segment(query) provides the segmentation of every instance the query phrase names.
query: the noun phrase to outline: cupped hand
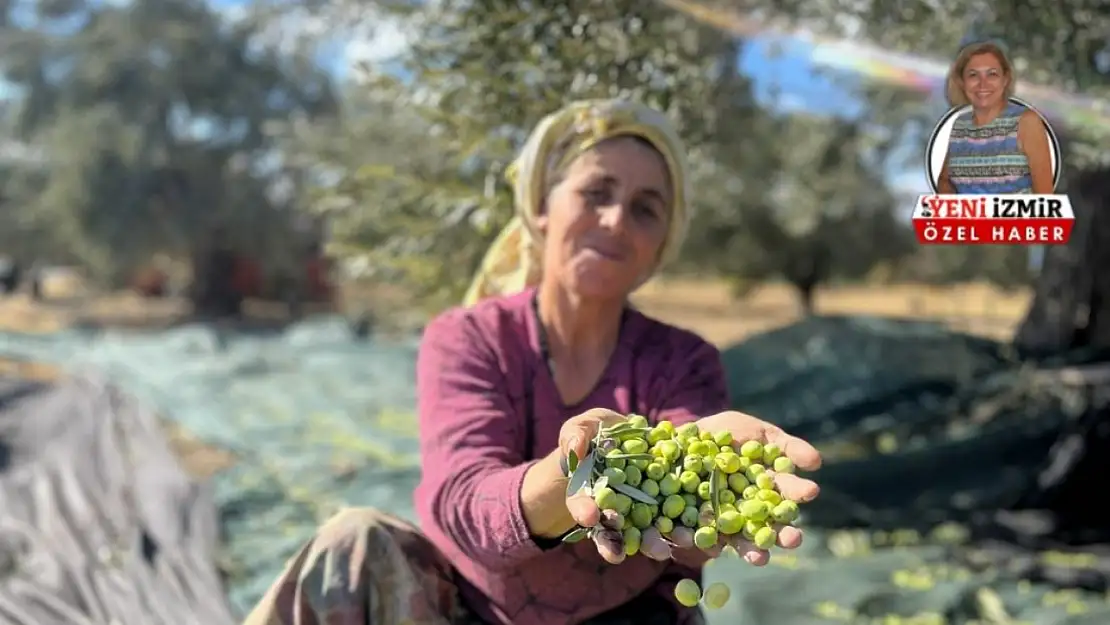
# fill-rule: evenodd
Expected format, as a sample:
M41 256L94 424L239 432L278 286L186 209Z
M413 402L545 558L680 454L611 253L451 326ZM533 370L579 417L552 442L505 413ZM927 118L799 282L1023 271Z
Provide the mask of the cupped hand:
M743 442L753 440L766 444L776 444L798 469L812 471L821 467L821 454L808 442L788 434L777 426L741 412L726 411L696 421L699 430L712 432L729 431L733 438L732 446L738 451ZM695 548L693 542L693 529L679 526L666 538L653 528L646 530L642 538L642 552L656 559L672 558L678 562L695 568L704 564L706 560L719 554L724 546L732 546L747 562L762 567L769 561L770 552L759 548L739 534L728 536L722 535L716 547L708 550ZM803 503L811 501L819 495L819 486L814 482L795 475L768 471L774 475L776 487L784 498ZM777 527L777 546L793 550L802 544L803 532L794 526Z
M559 448L563 458L567 458L572 449L580 460L589 453L591 443L601 428L616 424L625 420L625 416L613 411L604 409L592 409L563 423L559 436ZM566 501L567 509L577 525L592 528L602 523L602 513L592 496L583 494L571 494ZM623 546L623 540L619 525L615 528L605 528L593 534L593 540L597 547L599 554L607 561L615 564L623 561L626 556ZM608 525L614 525L613 520L609 518Z
M788 434L779 427L747 414L734 411L726 411L696 421L700 431L727 431L732 434L737 451L744 441L751 440L774 444L800 469L810 471L821 467L821 455L810 443ZM658 560L673 559L681 564L699 568L708 559L719 554L722 547L731 546L749 563L759 566L766 564L770 556L768 551L760 549L740 535L723 536L715 549L705 550L694 547L692 528L678 527L666 537L653 527L643 531L640 551L647 557ZM620 563L626 558L618 518L604 518L591 495L575 494L567 498L566 504L571 516L580 527L592 527L601 525L603 529L594 533L593 540L601 557L611 563ZM615 412L603 409L593 409L565 422L560 432L560 450L565 458L572 449L579 458L584 458L589 451L589 445L600 429L623 421L625 417ZM776 486L784 497L801 503L812 501L820 492L815 482L794 475L775 473ZM786 549L796 549L802 542L802 531L792 526L778 528L777 545Z

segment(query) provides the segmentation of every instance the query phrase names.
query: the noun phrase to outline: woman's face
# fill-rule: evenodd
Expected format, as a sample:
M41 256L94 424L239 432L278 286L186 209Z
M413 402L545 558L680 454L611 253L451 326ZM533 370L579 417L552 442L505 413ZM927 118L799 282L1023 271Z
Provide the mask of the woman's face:
M988 109L997 106L1004 98L1009 79L1006 75L999 59L992 53L987 52L971 56L961 75L965 95L975 109Z
M549 193L538 225L544 236L544 273L582 297L604 299L624 298L649 277L656 266L668 232L673 193L669 184L669 173L663 157L644 141L630 137L617 137L603 142L579 156Z

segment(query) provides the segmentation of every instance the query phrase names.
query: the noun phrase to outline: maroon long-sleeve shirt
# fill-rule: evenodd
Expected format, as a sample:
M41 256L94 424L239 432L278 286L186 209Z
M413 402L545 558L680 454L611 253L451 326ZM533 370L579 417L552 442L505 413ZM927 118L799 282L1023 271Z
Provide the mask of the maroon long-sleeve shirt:
M416 367L423 476L415 495L417 512L426 535L457 567L463 598L487 622L508 625L574 625L626 603L645 593L670 593L675 563L658 563L638 554L619 565L605 564L590 541L542 547L530 535L522 514L520 492L525 471L557 446L559 429L565 420L595 406L644 415L653 423L664 419L680 424L727 409L727 396L719 350L692 333L658 322L630 309L626 314L617 348L598 386L577 405L565 406L542 359L537 322L531 305L534 289L516 295L485 300L468 309L453 309L436 318L425 330Z

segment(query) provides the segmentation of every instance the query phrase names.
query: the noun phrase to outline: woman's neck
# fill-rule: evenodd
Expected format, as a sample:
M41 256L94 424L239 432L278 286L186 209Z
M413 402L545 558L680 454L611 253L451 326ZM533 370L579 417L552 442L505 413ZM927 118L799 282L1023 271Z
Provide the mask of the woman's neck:
M540 321L547 335L551 355L555 360L578 364L601 358L608 359L618 342L622 317L625 304L624 300L608 301L589 300L576 296L557 284L540 285L538 292L538 305Z
M973 120L976 126L980 126L988 124L998 117L1006 107L1007 103L1003 102L998 105L982 111L977 110L973 111Z

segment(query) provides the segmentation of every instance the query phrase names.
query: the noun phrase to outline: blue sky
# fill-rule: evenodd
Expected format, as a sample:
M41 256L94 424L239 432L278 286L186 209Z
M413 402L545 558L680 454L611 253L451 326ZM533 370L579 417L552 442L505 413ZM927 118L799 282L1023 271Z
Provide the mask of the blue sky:
M745 48L740 57L740 70L751 78L756 96L762 103L787 110L834 116L856 117L866 109L854 91L860 84L860 78L848 72L816 67L811 60L814 48L812 44L798 39L754 39ZM915 194L928 192L923 168L908 169L892 167L887 172L889 182L900 190ZM910 144L898 148L915 154L923 151L922 145Z
M856 77L844 74L835 75L831 72L819 72L810 61L811 46L805 42L794 39L759 39L751 42L745 47L740 59L740 70L752 79L756 95L763 103L774 105L773 98L776 87L779 93L778 105L790 109L822 114L851 116L861 112L860 102L853 96L852 87L856 82Z

